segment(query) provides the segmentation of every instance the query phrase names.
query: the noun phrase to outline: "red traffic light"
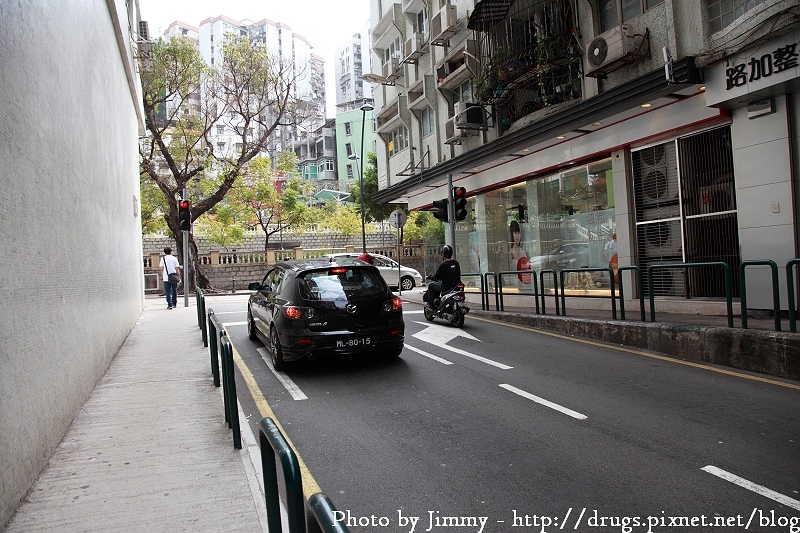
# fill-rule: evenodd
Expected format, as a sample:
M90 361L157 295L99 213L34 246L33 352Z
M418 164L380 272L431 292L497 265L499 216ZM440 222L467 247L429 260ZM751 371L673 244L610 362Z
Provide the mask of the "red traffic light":
M454 187L452 192L453 196L455 219L457 221L462 221L466 219L467 215L466 205L467 203L466 196L467 192L464 187Z
M179 226L180 230L190 230L192 222L191 213L191 204L190 200L184 199L178 202L179 209L178 216Z

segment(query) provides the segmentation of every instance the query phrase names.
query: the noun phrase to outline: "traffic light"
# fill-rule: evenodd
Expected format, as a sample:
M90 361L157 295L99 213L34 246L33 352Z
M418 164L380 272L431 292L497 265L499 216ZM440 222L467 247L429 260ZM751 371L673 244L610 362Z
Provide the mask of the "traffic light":
M467 204L466 193L466 189L463 187L454 187L453 190L454 214L455 221L462 221L466 219L467 215L466 204Z
M191 201L183 199L179 201L179 212L178 217L180 230L190 230L192 222L191 217Z
M448 222L449 219L448 214L448 199L442 199L433 201L433 206L435 209L433 213L434 217L444 222Z

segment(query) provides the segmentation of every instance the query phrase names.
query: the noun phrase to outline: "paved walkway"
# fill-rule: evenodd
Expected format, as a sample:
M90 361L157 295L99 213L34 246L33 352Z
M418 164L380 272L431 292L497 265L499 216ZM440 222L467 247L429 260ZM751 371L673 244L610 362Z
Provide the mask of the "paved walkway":
M247 448L255 442L247 424L242 422L243 450L234 450L231 432L225 421L221 393L213 386L208 350L203 346L193 297L186 308L180 296L178 309L167 310L163 298L147 299L143 313L108 370L87 401L18 512L7 527L5 533L52 532L248 532L267 531L265 504L259 480L261 466L254 466Z

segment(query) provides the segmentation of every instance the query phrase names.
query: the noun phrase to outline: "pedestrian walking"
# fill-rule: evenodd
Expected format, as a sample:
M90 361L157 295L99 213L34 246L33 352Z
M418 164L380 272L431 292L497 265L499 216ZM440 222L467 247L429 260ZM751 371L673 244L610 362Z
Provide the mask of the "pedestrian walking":
M164 290L169 310L173 309L177 304L177 288L180 281L180 266L177 258L172 255L172 251L170 247L164 247L164 255L160 261L161 272L164 285Z

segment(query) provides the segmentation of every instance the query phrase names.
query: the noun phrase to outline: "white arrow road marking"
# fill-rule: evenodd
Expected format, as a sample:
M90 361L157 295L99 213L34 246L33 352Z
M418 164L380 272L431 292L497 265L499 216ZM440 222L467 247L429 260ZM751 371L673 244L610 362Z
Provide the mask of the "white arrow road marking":
M800 511L800 501L788 497L784 495L762 486L735 475L731 473L711 465L702 468L702 470L741 487L773 500L779 503Z
M293 398L295 400L304 400L308 398L296 384L282 371L275 371L271 364L269 355L265 347L257 348L257 350L268 367L283 385Z
M415 322L427 327L411 336L450 351L505 370L513 367L500 363L460 349L448 346L446 343L459 336L480 342L480 340L458 328L422 322Z
M545 406L577 419L582 420L587 419L587 416L537 396L507 384L499 384L500 387Z
M404 347L405 348L420 354L431 359L439 362L446 365L452 365L452 362L429 353L422 350L414 347L408 344L405 344Z

